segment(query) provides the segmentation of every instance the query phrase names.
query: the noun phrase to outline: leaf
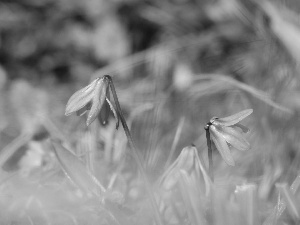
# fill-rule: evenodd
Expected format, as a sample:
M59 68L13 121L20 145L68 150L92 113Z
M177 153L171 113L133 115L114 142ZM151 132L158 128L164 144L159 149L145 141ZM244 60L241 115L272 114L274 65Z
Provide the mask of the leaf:
M52 140L52 143L54 147L54 151L59 162L62 168L66 175L70 178L72 182L76 185L83 191L86 193L91 193L99 197L103 197L101 195L106 191L105 189L97 179L97 178L92 175L86 168L86 167L82 161L78 159L78 157L73 153L67 149L62 146L61 144L56 141Z
M296 200L294 195L286 183L282 184L281 183L277 183L276 186L276 188L280 191L281 195L283 198L286 204L288 211L292 217L298 220L300 219L299 207L297 206L299 205Z
M214 143L216 147L220 153L225 162L229 165L234 166L235 164L234 160L232 156L229 148L224 138L220 132L218 131L214 125L211 125L209 128L211 136L211 138Z
M33 135L34 134L28 133L20 135L16 138L10 143L6 146L0 151L0 167L2 168L6 161L16 152L24 145L26 144L32 139Z
M226 141L227 142L235 148L242 151L245 151L250 149L250 145L245 139L242 135L242 134L237 131L233 128L229 127L222 127L218 129L218 126L217 128L218 130L222 135Z
M237 207L239 208L239 212L240 222L241 223L249 225L253 225L258 224L259 218L258 209L257 186L258 185L249 183L247 184L237 185L235 190L234 192L235 198L237 202Z
M270 22L270 28L272 32L285 48L294 59L297 64L300 62L300 45L299 41L300 37L300 33L299 26L292 21L294 20L298 21L298 15L292 10L282 4L280 8L274 4L269 1L261 1L260 5L265 14Z
M196 184L194 179L190 177L186 171L180 169L179 174L180 175L179 184L180 190L186 211L191 224L195 225L200 224L206 225L208 223L207 222L204 215L203 214L204 211L203 207L205 204L197 198L195 198L195 196L199 196L199 190Z
M272 213L271 213L264 222L263 225L273 225L276 220L280 217L286 208L286 202L282 200L273 208ZM295 195L295 194L298 190L300 186L300 174L297 175L297 176L290 187L291 192Z
M213 123L214 125L225 126L231 126L236 124L248 116L253 112L253 109L247 109L227 117L215 119Z
M201 174L202 174L205 184L206 197L207 196L209 196L211 190L212 184L212 182L208 174L208 170L207 172L203 158L199 155L197 150L196 147L193 147L195 151L196 168L196 172L198 176Z

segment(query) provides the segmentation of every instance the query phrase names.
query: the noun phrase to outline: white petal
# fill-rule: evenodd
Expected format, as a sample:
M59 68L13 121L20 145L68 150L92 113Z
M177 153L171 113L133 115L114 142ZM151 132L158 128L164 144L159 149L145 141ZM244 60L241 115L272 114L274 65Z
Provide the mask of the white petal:
M217 128L227 142L231 145L238 150L245 151L250 149L250 145L245 139L240 132L231 127L222 127L219 129Z
M214 125L211 125L209 129L210 130L211 138L214 143L216 147L220 153L225 162L229 165L234 166L235 164L234 160L232 156L229 148L224 138L220 132L218 131Z
M67 105L66 106L65 115L67 116L77 111L82 108L86 105L91 101L93 97L93 93L98 81L99 81L100 78L98 78L95 80L87 86L79 90L72 95L68 101Z
M101 109L106 98L106 91L108 86L106 82L105 83L103 79L100 79L97 83L95 89L94 94L93 92L92 106L88 115L86 123L88 127L94 120L95 120L99 113Z
M247 109L227 117L215 119L213 123L214 125L227 126L231 126L239 122L248 116L253 112L253 109Z

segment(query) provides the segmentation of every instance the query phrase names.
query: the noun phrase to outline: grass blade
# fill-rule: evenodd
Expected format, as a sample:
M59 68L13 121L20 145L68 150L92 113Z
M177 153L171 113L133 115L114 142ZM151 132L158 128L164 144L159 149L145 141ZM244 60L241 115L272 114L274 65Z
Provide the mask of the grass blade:
M263 224L264 225L273 225L273 221L279 220L278 219L284 211L286 209L286 205L285 201L281 200L274 208L270 216L268 217L267 218ZM296 193L300 186L300 174L298 174L298 175L290 187L291 192L294 194Z
M195 197L197 196L199 197L198 189L197 189L195 184L196 184L195 180L189 176L187 172L183 170L180 170L179 173L180 175L179 184L181 191L182 197L187 210L188 216L190 220L193 225L203 224L203 225L207 224L206 220L203 214L202 201L200 205L200 198L198 199Z
M0 167L2 167L5 162L22 146L29 142L33 136L33 134L29 133L21 135L15 139L3 149L1 150L0 157Z
M228 76L216 74L201 74L201 76L197 76L194 81L211 80L215 80L221 83L222 83L223 86L225 82L232 86L244 91L250 94L254 97L271 106L274 108L279 110L289 115L290 115L294 114L292 110L281 105L280 105L272 100L270 96L264 92L244 83L238 81Z
M257 186L254 184L246 184L244 185L240 185L236 187L235 194L240 210L242 219L241 224L250 225L254 225L258 224L258 220L257 201Z
M105 189L101 184L87 169L83 162L80 160L78 158L75 154L68 150L59 143L54 141L52 141L53 147L54 147L54 151L59 162L66 175L71 179L71 181L83 191L88 194L90 193L94 195L99 197L103 197L103 193L106 191Z
M287 184L285 183L278 183L277 182L276 187L279 191L280 192L282 197L283 197L283 201L284 201L288 210L288 211L292 217L296 220L299 220L300 218L299 208L294 196L294 195L290 189L289 189Z

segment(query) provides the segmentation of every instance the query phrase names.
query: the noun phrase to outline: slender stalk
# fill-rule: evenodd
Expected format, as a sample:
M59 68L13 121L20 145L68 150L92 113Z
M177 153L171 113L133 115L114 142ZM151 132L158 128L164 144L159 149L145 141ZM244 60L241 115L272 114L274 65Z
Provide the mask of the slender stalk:
M210 177L212 182L214 182L213 166L212 151L211 144L210 133L208 128L206 129L205 127L206 132L206 136L208 149L208 156L209 166L208 170L209 174Z
M209 163L208 168L209 166L208 171L211 181L214 182L213 165L212 152L211 141L210 137L209 126L211 125L210 121L205 127L206 135L208 150L208 161ZM208 217L210 221L210 224L214 224L214 216L213 218L214 210L214 193L213 188L210 195L210 210L208 214Z
M155 215L155 217L157 225L163 225L162 219L158 210L158 206L155 200L154 194L151 188L150 189L150 184L146 176L146 173L144 168L142 164L142 161L139 156L138 153L137 149L133 140L125 119L119 102L112 79L109 75L107 75L103 76L109 80L109 84L112 92L116 107L118 116L120 117L120 120L126 134L131 151L132 154L136 162L141 174L147 190Z

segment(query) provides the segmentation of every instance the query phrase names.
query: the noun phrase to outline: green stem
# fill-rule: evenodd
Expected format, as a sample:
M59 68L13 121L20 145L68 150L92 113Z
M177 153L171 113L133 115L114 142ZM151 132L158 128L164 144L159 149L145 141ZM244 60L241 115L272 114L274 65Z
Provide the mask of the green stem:
M137 149L133 140L122 111L115 89L112 79L109 75L105 75L104 77L108 79L114 99L117 111L117 113L120 118L121 123L123 127L128 140L128 143L130 147L132 155L134 158L136 162L141 174L146 187L146 189L150 198L151 203L155 214L155 217L157 225L163 225L162 219L158 209L158 206L155 200L154 194L151 188L150 189L150 184L147 178L145 170L143 166L142 161L139 156Z
M211 142L209 129L205 129L206 131L206 135L208 150L208 155L209 167L208 171L209 169L209 175L211 179L212 182L214 182L213 166L212 151Z
M208 170L211 181L214 182L213 165L212 152L211 141L210 137L209 126L212 124L207 124L205 127L206 132L206 136L208 149L208 156L209 166ZM213 186L211 190L210 201L210 209L208 215L208 219L209 217L210 224L214 224L214 188Z

